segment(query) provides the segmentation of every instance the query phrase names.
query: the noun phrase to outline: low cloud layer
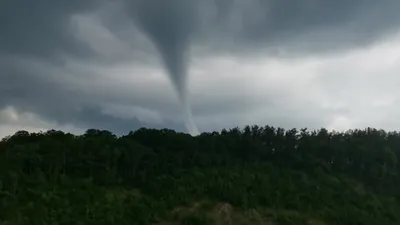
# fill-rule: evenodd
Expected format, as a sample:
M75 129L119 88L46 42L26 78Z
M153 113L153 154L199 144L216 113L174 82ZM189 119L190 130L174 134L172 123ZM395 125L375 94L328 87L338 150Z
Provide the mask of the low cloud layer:
M397 87L400 80L396 75L400 69L400 13L400 2L392 0L374 1L370 0L344 1L302 0L295 4L283 1L195 0L171 0L167 5L160 0L70 1L55 0L51 3L41 0L27 2L20 0L4 0L0 5L0 136L21 129L31 130L57 128L80 132L88 128L109 129L120 134L144 126L161 128L165 127L185 131L180 107L165 69L165 61L170 59L171 49L183 48L188 72L187 82L194 118L201 131L206 131L249 124L270 124L279 126L342 129L370 126L396 130L395 115L399 112ZM172 48L161 51L159 44ZM140 19L148 25L140 24Z

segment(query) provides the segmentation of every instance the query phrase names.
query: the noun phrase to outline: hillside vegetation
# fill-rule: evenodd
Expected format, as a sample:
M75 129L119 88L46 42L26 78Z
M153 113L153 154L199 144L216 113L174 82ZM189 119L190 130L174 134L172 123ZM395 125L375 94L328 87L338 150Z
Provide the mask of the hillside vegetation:
M5 225L114 225L142 225L146 224L163 225L205 225L209 224L256 225L260 224L281 225L353 225L368 224L381 225L400 224L400 167L398 160L400 153L400 133L371 129L351 130L344 133L332 132L322 129L316 131L292 130L270 127L247 126L243 129L222 130L221 132L205 133L195 137L169 130L140 129L119 138L111 132L91 129L79 136L52 130L44 133L30 133L22 131L3 139L0 144L0 224Z

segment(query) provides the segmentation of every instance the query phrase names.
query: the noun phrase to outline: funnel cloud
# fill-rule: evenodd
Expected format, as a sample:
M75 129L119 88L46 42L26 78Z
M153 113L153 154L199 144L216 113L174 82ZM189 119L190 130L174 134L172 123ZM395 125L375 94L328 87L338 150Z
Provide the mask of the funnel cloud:
M195 10L191 1L185 0L157 1L159 0L148 0L144 1L134 1L127 4L130 4L133 21L149 38L159 52L171 82L178 96L184 116L186 129L193 135L197 135L199 131L193 120L192 113L188 97L187 83L188 75L188 49L191 36L194 29L193 22L187 18L193 18Z

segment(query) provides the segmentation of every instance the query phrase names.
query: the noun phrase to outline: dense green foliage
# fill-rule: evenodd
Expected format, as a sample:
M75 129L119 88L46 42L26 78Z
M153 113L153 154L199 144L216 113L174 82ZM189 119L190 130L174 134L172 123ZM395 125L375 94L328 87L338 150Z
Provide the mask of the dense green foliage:
M400 224L400 190L397 186L400 182L398 158L400 154L400 134L396 132L389 133L376 129L352 130L344 133L330 132L324 129L310 132L306 130L284 130L280 128L249 126L242 129L234 129L202 134L196 137L168 130L141 129L120 138L107 131L91 130L79 136L52 130L45 133L30 133L21 131L0 141L0 224L13 224L50 225L91 224L95 225L174 224L195 225L200 224L359 224Z

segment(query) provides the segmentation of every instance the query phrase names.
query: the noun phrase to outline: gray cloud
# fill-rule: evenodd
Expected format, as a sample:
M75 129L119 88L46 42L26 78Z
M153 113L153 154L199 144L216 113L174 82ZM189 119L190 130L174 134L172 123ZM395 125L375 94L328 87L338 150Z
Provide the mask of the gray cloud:
M170 119L180 115L176 104L170 104L174 98L159 89L166 89L165 83L150 87L134 85L143 74L132 74L132 91L127 85L113 92L113 74L107 74L109 79L97 78L93 68L115 67L119 62L130 63L134 66L146 66L160 72L156 49L160 50L162 58L170 71L180 70L172 67L190 66L180 60L190 59L190 55L201 58L224 56L232 54L245 57L259 54L285 57L336 53L370 45L389 36L400 29L400 2L395 0L356 0L352 1L306 0L293 2L278 0L203 0L172 0L165 4L160 0L134 0L100 1L96 0L44 1L3 0L0 5L0 108L10 105L22 111L33 112L49 120L64 124L71 123L85 127L101 127L121 131L142 126L166 126L182 130L179 119ZM254 95L239 92L235 97L202 97L200 92L193 96L194 111L201 117L207 115L220 115L227 111L249 110L262 103L279 109L273 101L274 95L262 101L254 100ZM135 105L160 112L165 118L163 125L131 119L125 119L103 114L101 110L110 102ZM276 120L289 125L298 126L302 123L274 116ZM82 26L83 18L91 18L83 28L73 22L75 17ZM179 89L184 89L186 80L174 80ZM72 61L88 65L84 67L68 65ZM150 42L141 31L152 37ZM99 83L108 79L109 84ZM154 3L159 7L148 7ZM314 123L320 124L323 120Z
M68 23L69 16L79 13L84 13L96 9L101 3L101 1L88 0L82 1L77 0L67 1L58 0L54 1L38 1L6 0L1 2L0 13L0 30L2 38L0 43L0 47L3 53L14 54L28 54L37 57L42 57L53 58L61 53L66 54L71 54L74 56L86 55L90 54L90 50L84 45L74 40L72 33L73 31Z
M288 4L282 1L261 1L257 0L245 1L200 1L177 0L162 2L156 0L144 1L125 1L128 13L153 42L159 51L168 73L181 101L187 116L187 128L192 132L197 133L192 121L190 108L187 98L186 84L187 76L187 52L193 33L205 31L205 36L208 40L214 36L220 38L225 43L231 43L230 50L234 46L244 45L245 49L260 46L276 46L298 52L298 47L304 53L304 49L316 51L342 49L344 46L369 43L378 38L381 30L386 31L391 29L391 23L379 30L382 26L372 26L373 30L366 29L365 24L360 24L366 17L359 17L364 13L371 14L372 21L379 19L374 17L375 11L385 9L386 16L391 17L395 13L383 3L375 4L372 12L368 1L359 1L347 4L343 1L336 2L320 1L305 1ZM364 36L354 35L354 31L363 34ZM332 35L332 29L337 34ZM209 12L214 9L214 14ZM399 17L396 12L394 17ZM297 44L292 44L295 39Z
M224 43L230 48L234 47L224 40L231 39L233 45L242 48L250 48L253 52L255 47L261 47L272 48L276 46L294 53L297 51L303 54L315 51L333 51L362 46L378 40L393 32L398 30L400 17L397 11L400 7L400 1L384 0L379 2L370 0L358 0L349 2L344 0L335 1L321 0L308 0L292 2L275 0L268 1L254 0L246 1L232 0L224 2L229 2L230 10L225 10L215 18L223 18L217 22L214 30L218 30ZM223 42L218 44L224 46Z
M334 1L324 0L305 0L293 2L276 0L250 0L246 1L236 0L206 0L202 1L190 0L174 0L163 3L158 0L136 0L132 1L125 1L125 10L134 21L144 20L148 32L157 37L157 43L168 43L172 47L175 40L181 41L191 35L195 46L197 44L204 48L208 46L207 51L218 50L232 52L242 51L247 52L253 52L261 47L272 50L279 48L290 52L287 54L337 51L357 47L362 47L387 36L392 33L398 31L400 18L398 11L400 7L400 2L393 0L383 0L378 2L371 0L356 0L351 2L343 0Z

